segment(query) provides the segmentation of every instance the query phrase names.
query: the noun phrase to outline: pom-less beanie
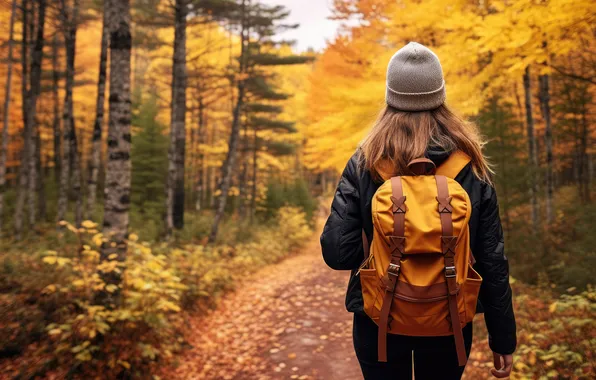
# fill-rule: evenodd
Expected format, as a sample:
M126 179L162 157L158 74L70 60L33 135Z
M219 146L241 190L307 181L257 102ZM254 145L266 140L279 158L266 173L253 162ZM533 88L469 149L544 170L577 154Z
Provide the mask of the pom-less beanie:
M426 47L416 42L410 42L394 54L388 65L386 83L386 103L390 106L403 111L422 111L435 109L445 102L446 95L442 67L436 54Z

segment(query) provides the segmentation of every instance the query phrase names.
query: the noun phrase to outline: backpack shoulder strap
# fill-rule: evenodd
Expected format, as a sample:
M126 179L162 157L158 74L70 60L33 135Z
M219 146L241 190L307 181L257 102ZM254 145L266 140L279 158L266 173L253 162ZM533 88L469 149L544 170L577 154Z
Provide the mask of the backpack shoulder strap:
M457 150L452 153L447 160L440 165L437 169L436 172L437 175L442 175L454 179L469 162L471 162L471 158L467 154L460 150Z

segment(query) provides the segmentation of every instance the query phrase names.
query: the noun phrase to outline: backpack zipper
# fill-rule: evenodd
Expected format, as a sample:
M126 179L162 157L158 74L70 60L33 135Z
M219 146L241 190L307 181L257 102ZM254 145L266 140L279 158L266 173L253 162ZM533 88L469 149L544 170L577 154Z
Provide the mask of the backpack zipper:
M427 303L434 302L442 300L446 300L448 297L446 296L448 295L422 299L418 298L414 298L395 293L394 296L395 297L401 300L409 302L418 303Z

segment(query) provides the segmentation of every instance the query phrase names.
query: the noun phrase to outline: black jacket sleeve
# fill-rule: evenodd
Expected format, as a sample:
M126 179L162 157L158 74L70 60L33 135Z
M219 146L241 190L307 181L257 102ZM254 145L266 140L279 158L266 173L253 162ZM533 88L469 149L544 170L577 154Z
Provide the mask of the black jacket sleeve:
M363 225L360 207L360 199L358 185L358 158L356 153L349 161L343 172L335 193L331 207L331 211L320 239L323 257L327 265L333 269L340 270L356 270L364 258L361 230Z
M516 348L516 326L512 302L512 293L509 281L509 267L507 258L504 252L504 240L496 194L494 187L482 183L482 193L480 207L480 215L476 243L473 252L477 261L474 267L483 278L479 296L482 305L484 309L486 326L489 334L489 345L492 351L501 354L512 354Z

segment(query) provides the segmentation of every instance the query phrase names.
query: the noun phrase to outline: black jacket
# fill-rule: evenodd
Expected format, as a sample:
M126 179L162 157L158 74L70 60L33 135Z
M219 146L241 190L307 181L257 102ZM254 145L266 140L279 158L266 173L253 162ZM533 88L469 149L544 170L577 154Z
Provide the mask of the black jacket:
M516 347L516 327L512 302L512 294L509 282L509 270L507 258L504 253L504 240L496 194L494 188L478 179L469 164L454 178L467 191L472 203L472 212L470 222L471 247L476 261L474 268L483 278L479 299L478 312L484 312L488 331L490 349L500 354L509 354L514 352ZM328 266L337 270L351 270L346 297L346 309L351 312L363 313L363 301L360 280L355 274L364 257L361 230L364 229L370 241L373 231L371 208L372 197L381 184L372 179L370 172L360 167L358 151L350 159L341 176L331 207L331 212L321 236L321 242L323 257ZM427 155L438 166L448 157L450 153L436 153Z

